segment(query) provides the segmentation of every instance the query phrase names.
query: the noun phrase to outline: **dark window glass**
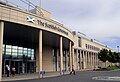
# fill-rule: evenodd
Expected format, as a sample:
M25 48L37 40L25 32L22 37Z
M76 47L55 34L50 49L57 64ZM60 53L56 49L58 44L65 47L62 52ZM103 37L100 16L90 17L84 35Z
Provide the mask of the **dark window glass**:
M81 47L81 38L79 36L78 41L78 47Z
M86 45L86 50L87 48L87 43Z

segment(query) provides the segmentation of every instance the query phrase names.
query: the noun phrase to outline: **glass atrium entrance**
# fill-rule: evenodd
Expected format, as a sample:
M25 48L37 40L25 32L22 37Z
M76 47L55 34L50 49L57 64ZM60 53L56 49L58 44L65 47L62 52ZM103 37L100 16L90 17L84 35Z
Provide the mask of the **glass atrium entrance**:
M9 65L11 69L14 66L16 70L17 75L18 74L25 73L31 73L36 72L36 63L35 59L36 61L35 52L36 46L38 43L38 36L39 30L28 26L12 23L8 22L4 22L4 29L3 44L3 48L2 52L3 56L2 63L2 74L5 74L6 73L5 68L6 65Z
M35 50L34 49L21 47L9 45L3 45L3 67L2 65L3 69L3 73L4 75L6 71L5 70L5 66L7 65L11 66L9 67L12 68L14 66L16 70L17 75L18 74L23 73L31 73L35 72L35 51L34 53Z

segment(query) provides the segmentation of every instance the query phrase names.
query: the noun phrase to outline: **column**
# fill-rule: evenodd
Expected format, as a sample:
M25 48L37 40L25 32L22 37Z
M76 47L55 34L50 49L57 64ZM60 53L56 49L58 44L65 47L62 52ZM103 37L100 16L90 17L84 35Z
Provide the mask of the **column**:
M84 70L86 67L86 51L84 51Z
M90 52L90 56L91 62L91 70L92 68L92 52Z
M94 68L94 53L92 53L92 68Z
M95 66L95 61L96 63L95 58L95 52L94 55L94 68Z
M88 52L86 50L86 68L88 68Z
M89 51L89 57L90 63L89 61L90 67L91 69L91 55Z
M62 75L63 65L63 49L62 40L62 36L60 36L60 75Z
M93 61L94 65L94 69L95 67L95 53L93 53L93 59L94 63Z
M83 54L83 69L85 69L86 65L85 67L86 63L85 65L85 52L84 50L82 56Z
M2 81L2 50L3 42L3 38L4 26L4 22L0 22L0 81Z
M59 71L59 49L57 49L57 71Z
M83 65L82 61L83 63L82 55L82 51L80 49L80 69L84 68L81 66L83 66L82 63Z
M76 70L78 70L78 49L76 49Z
M96 52L96 56L97 66L99 65L98 62L99 62L98 59L98 54Z
M96 53L95 54L95 67L97 65L96 62L97 62Z
M93 51L92 54L92 69L94 65L93 62L94 62L93 59Z
M39 52L38 56L39 54L38 58L39 56L38 61L39 61L38 64L39 62L38 68L39 72L42 71L42 30L40 30L39 33ZM39 78L42 78L42 75L39 74Z
M74 54L74 48L72 46L72 65L76 65L75 64L74 57L75 59ZM76 66L74 66L74 67L75 67Z
M69 67L68 69L68 51L66 49L66 69L68 72Z
M70 71L72 71L72 62L71 51L71 43L70 41L69 48L69 55L70 61L69 59L70 64L69 68L70 66Z
M88 51L88 68L90 68L90 55Z

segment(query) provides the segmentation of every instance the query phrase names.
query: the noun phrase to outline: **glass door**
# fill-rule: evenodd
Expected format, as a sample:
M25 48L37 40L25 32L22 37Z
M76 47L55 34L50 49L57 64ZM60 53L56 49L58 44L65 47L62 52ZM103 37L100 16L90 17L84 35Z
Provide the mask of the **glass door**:
M35 71L35 65L34 67L35 63L34 65L35 62L32 62L28 61L27 64L27 73L34 73Z
M22 66L23 62L21 61L14 61L14 66L16 70L17 75L18 74L23 73L23 69Z

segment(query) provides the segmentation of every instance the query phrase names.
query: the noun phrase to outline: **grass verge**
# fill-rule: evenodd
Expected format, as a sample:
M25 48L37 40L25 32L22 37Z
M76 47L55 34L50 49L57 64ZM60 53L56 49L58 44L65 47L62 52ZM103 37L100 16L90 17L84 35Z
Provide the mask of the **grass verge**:
M108 66L107 69L109 70L113 70L120 69L120 66L114 65L116 66Z

